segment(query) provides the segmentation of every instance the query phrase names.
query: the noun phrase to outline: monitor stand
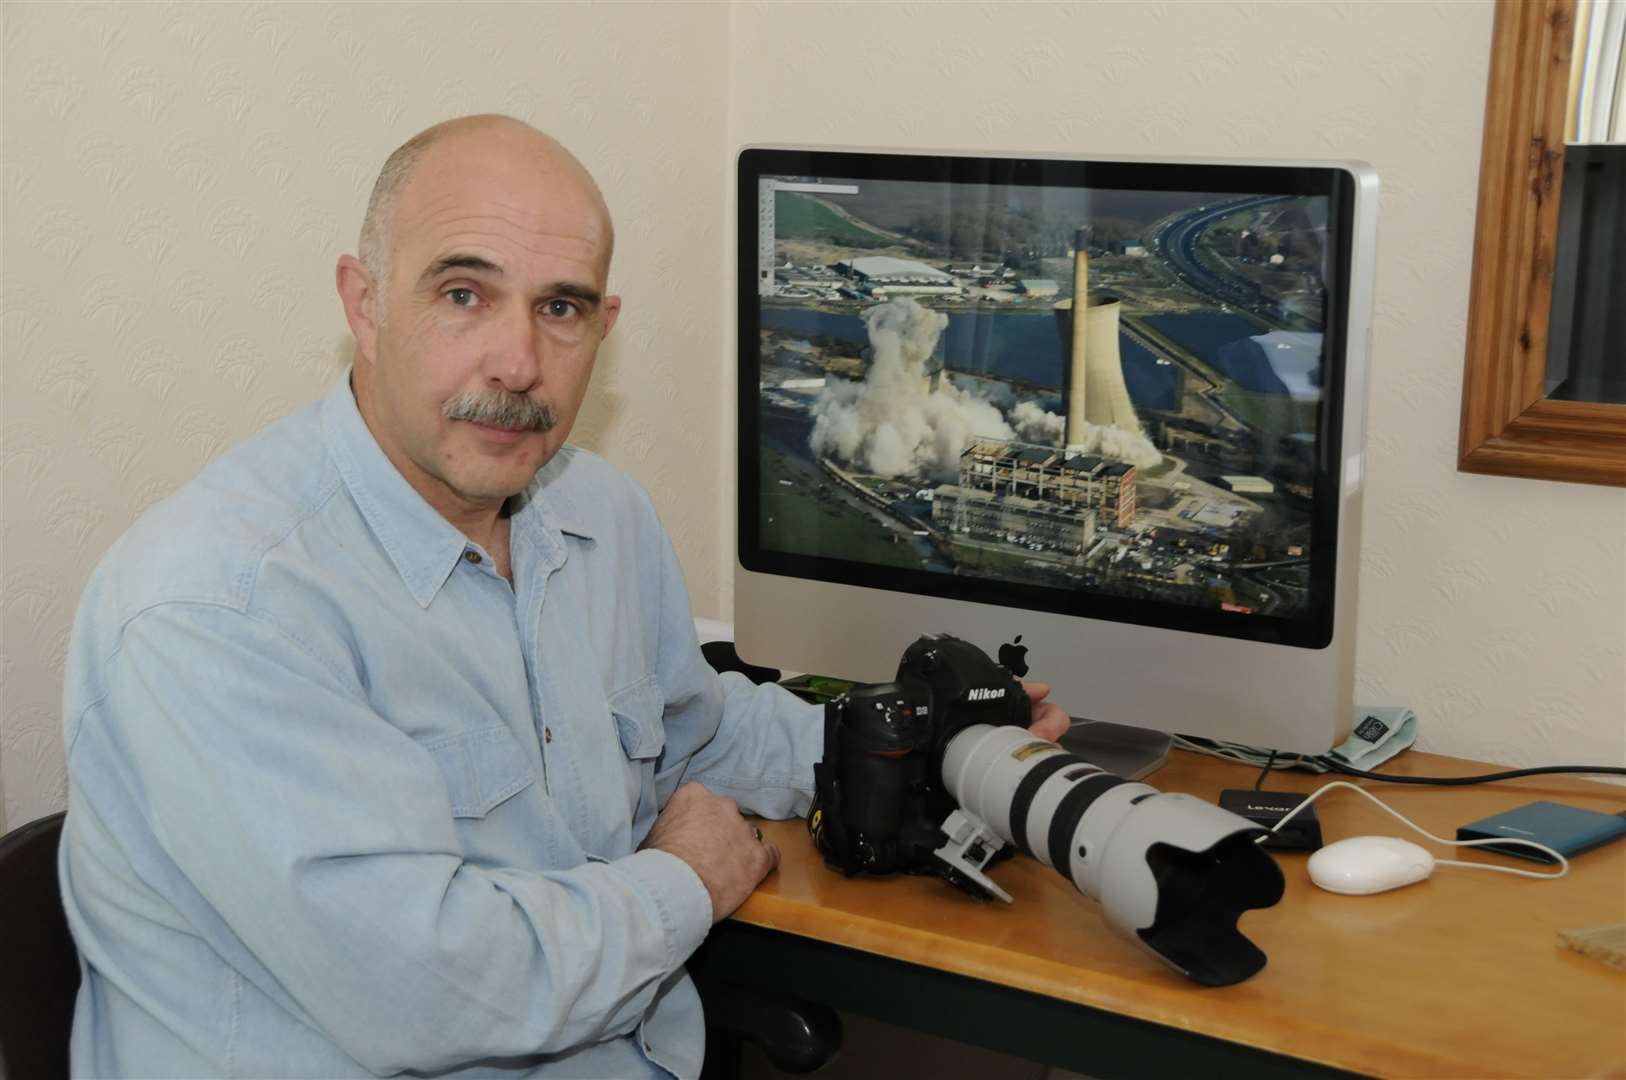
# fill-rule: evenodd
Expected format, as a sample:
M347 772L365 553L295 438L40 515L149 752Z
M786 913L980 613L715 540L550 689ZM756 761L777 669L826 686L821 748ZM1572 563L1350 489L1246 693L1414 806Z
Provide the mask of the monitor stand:
M1172 738L1168 733L1105 721L1093 721L1073 716L1071 728L1057 741L1063 748L1110 773L1126 779L1141 779L1166 762Z

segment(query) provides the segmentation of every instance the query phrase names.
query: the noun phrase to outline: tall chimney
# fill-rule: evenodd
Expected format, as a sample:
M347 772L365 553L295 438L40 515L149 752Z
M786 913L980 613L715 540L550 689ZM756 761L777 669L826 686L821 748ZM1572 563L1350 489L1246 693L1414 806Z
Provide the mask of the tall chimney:
M1074 275L1071 316L1071 353L1067 380L1065 409L1066 423L1065 443L1069 451L1078 445L1078 437L1083 432L1086 418L1087 356L1086 331L1088 296L1088 262L1086 229L1080 228L1075 231L1074 244Z

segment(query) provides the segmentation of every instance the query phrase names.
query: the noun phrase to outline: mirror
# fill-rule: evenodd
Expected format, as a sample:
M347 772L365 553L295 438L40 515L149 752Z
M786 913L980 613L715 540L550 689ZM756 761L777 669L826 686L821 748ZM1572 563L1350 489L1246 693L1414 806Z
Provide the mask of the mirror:
M1576 302L1596 314L1626 306L1618 279L1574 280L1554 308L1556 268L1560 266L1560 225L1573 75L1583 88L1592 38L1584 38L1580 71L1573 66L1578 26L1591 27L1591 15L1615 5L1598 0L1498 0L1492 41L1469 311L1459 455L1461 471L1626 486L1626 404L1603 400L1570 400L1564 388L1580 385L1563 367L1549 375L1549 343L1556 330L1561 348L1569 351L1585 326L1574 319ZM1594 233L1574 224L1577 199L1572 199L1571 231L1590 240ZM1585 118L1588 99L1577 89L1577 116ZM1579 176L1588 152L1577 152L1574 172ZM1561 252L1575 252L1577 240Z
M1621 63L1626 46L1626 0L1578 0L1572 42L1563 173L1549 327L1547 372L1542 389L1546 398L1626 405L1626 300L1616 283L1626 274L1626 66Z

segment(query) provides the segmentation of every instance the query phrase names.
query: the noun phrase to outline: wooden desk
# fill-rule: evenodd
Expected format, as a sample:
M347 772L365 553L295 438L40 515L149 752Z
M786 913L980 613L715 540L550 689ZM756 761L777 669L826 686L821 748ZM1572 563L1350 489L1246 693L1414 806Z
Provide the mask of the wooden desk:
M1277 853L1288 887L1278 906L1245 914L1240 927L1270 958L1264 970L1238 986L1214 989L1197 986L1111 933L1096 905L1038 862L1019 856L996 866L992 874L1015 898L1014 905L978 902L931 877L848 880L823 866L800 821L761 823L783 854L782 865L701 952L696 967L712 976L750 982L1102 1077L1188 1074L1296 1077L1327 1070L1391 1076L1626 1076L1626 974L1559 946L1558 931L1626 921L1626 841L1582 855L1562 881L1548 882L1443 866L1426 882L1374 897L1347 897L1324 892L1309 883L1303 853ZM1526 802L1545 798L1612 813L1626 808L1626 788L1554 776L1455 789L1364 783L1391 805L1439 835L1451 837L1457 825ZM1334 790L1317 802L1326 841L1362 834L1408 835L1446 857L1539 867L1492 854L1447 855L1353 792ZM1162 789L1214 798L1223 787L1251 787L1258 770L1179 751L1147 781ZM1410 752L1391 764L1391 771L1446 776L1492 771L1490 766ZM1324 780L1304 772L1279 772L1269 779L1273 789L1312 791Z

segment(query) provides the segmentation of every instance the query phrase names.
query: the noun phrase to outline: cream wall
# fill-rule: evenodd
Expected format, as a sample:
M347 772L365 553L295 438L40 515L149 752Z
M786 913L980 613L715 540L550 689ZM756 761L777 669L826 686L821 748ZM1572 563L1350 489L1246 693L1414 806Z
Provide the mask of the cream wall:
M710 5L49 4L4 8L3 241L0 300L4 432L0 449L3 636L0 640L0 823L18 824L64 806L65 778L59 731L62 664L78 595L98 557L144 507L173 489L224 448L329 387L348 363L348 334L332 285L334 259L353 245L371 181L387 152L417 130L453 114L497 110L524 117L557 133L597 175L618 220L618 248L611 285L627 298L576 433L655 491L703 608L716 609L721 412L718 397L724 334L718 298L726 181L726 7Z
M992 4L12 5L4 6L0 366L0 829L62 807L64 774L58 734L61 666L77 595L97 558L142 508L180 484L219 450L322 391L344 368L347 334L330 286L333 257L350 248L373 172L391 146L433 120L473 110L509 111L555 131L601 179L620 229L613 287L628 299L575 438L627 468L652 491L679 548L698 614L728 617L731 536L730 149L744 142L1367 159L1384 178L1360 644L1361 698L1417 707L1427 748L1517 762L1626 759L1626 492L1457 474L1453 465L1477 157L1490 22L1488 4Z

